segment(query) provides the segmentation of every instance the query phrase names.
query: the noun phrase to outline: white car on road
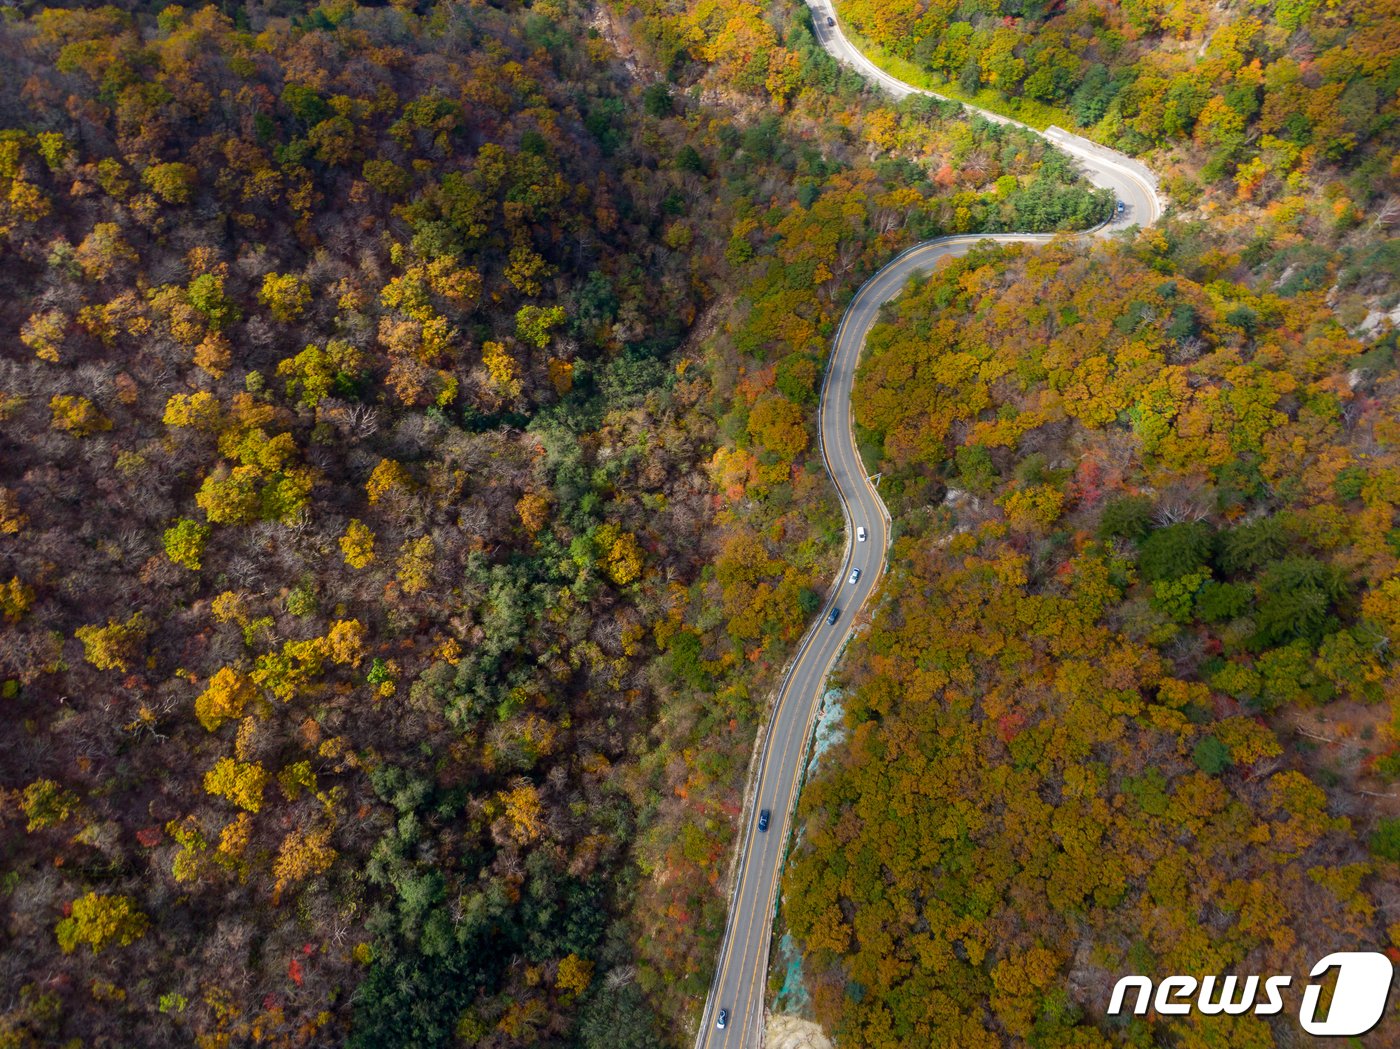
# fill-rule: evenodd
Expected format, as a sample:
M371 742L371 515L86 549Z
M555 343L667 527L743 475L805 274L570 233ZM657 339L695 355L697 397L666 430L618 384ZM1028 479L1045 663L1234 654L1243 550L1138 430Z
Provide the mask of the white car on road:
M858 541L863 542L867 540L867 532L865 526L860 526L857 530L857 537Z
M855 584L859 579L862 571L858 568L854 568L850 574L848 582L851 584Z

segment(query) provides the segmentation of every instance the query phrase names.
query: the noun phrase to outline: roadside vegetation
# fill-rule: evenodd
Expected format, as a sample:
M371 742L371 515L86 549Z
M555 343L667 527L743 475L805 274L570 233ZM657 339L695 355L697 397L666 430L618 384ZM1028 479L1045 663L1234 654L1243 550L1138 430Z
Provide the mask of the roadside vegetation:
M1230 191L1241 200L1265 200L1284 192L1341 181L1332 199L1362 208L1382 194L1376 180L1393 177L1395 94L1400 78L1393 28L1400 11L1394 1L1345 0L1327 4L1301 0L1225 8L1196 0L1110 5L1072 0L1063 3L981 0L952 5L916 0L841 0L840 17L902 76L913 82L999 109L1037 127L1056 122L1130 153L1156 152L1154 166L1178 170L1181 181L1171 194L1178 202L1203 188Z

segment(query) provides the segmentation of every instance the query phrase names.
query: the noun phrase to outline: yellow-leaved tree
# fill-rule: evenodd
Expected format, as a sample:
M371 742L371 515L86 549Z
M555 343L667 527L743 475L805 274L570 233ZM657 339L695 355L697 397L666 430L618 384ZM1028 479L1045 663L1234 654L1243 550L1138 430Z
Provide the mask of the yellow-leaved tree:
M66 953L70 953L82 944L87 945L95 955L110 945L126 946L141 938L149 928L149 918L139 910L131 896L90 892L72 902L69 916L58 922L55 930L60 948Z
M289 832L284 838L273 866L275 880L273 903L279 902L282 891L287 887L328 870L336 858L338 852L330 846L331 831L329 827L305 833L295 830Z
M359 519L352 519L347 526L345 533L339 538L339 544L347 564L352 568L363 569L373 562L375 536L373 531Z
M91 625L78 628L74 635L83 642L87 661L100 670L115 669L124 672L128 671L149 633L149 626L143 613L137 612L124 621L111 620L103 627Z
M582 994L591 984L594 966L593 962L582 959L578 955L571 953L560 961L556 976L556 987L564 994Z
M283 323L291 323L297 320L311 299L311 291L306 282L294 274L278 274L274 272L265 275L259 294L259 301L266 306L275 319Z
M542 807L537 788L525 778L519 778L512 782L511 789L497 793L497 797L503 806L509 835L518 843L525 844L538 838L543 829L541 817Z
M407 470L403 465L393 460L384 458L375 467L365 485L368 501L373 505L390 494L407 492L412 486L412 479Z
M511 399L519 396L523 388L520 378L519 364L507 350L504 343L488 341L483 344L483 362L487 370L490 389L502 398Z
M522 525L531 536L535 535L547 524L550 505L550 501L547 495L536 492L526 492L516 504L516 511Z
M263 794L268 778L264 769L257 762L241 762L229 757L223 757L205 774L204 787L208 793L221 796L243 809L255 813L261 808Z
M224 666L214 674L205 690L196 698L195 713L202 725L209 731L213 731L229 721L242 717L246 706L257 698L258 692L256 685L247 675L231 667Z

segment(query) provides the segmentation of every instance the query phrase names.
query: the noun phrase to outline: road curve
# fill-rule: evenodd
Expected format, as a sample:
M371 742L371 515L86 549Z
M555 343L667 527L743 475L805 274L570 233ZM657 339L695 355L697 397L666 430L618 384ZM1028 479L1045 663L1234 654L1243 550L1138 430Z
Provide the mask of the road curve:
M857 615L877 586L890 541L890 516L861 464L851 417L851 396L861 349L882 305L897 296L912 276L932 269L942 259L963 254L981 241L1045 243L1053 238L1048 234L943 236L914 246L890 261L857 291L838 328L823 385L819 416L819 439L825 464L836 488L845 519L847 540L840 572L779 689L751 781L752 801L745 811L740 854L724 937L696 1041L697 1049L755 1049L762 1045L769 949L781 873L812 728L829 671L839 655ZM1154 177L1140 163L1053 127L1043 135L1075 157L1089 182L1113 191L1126 207L1113 221L1085 235L1107 235L1131 225L1154 223L1162 214ZM896 97L925 92L887 74L859 52L828 18L836 19L828 0L807 0L818 39L835 58L856 69ZM991 121L1025 127L1005 117L968 106ZM768 831L758 831L756 818L763 809L771 812ZM721 1009L727 1014L725 1028L716 1026ZM861 571L856 583L849 582L853 569ZM857 529L865 529L866 541L857 540ZM839 613L835 625L828 621L833 609Z
M1140 162L1057 127L1040 132L1021 122L963 102L965 109L991 122L1018 127L1040 134L1080 162L1081 172L1092 185L1111 190L1125 205L1124 214L1115 217L1114 226L1151 225L1161 217L1161 202L1158 195L1156 177ZM877 66L851 43L841 30L834 6L829 0L806 0L812 16L814 32L821 45L840 62L858 71L897 99L916 93L947 100L947 96L915 87L897 79ZM828 25L828 18L837 24Z

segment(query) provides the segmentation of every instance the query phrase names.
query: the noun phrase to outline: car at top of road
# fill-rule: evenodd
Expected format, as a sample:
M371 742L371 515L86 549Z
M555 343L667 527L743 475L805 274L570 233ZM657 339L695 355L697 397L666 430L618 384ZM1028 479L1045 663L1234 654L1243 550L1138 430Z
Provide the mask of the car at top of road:
M855 584L859 579L862 571L858 568L853 568L848 581L851 584Z
M765 832L768 828L770 820L770 810L764 809L759 812L757 824L759 832Z
M858 541L863 542L867 540L867 532L865 526L860 526L857 530L857 537Z
M716 1022L716 1027L719 1029L723 1029L727 1027L728 1015L727 1009L722 1009L719 1010Z
M828 15L827 20L827 27L834 27L836 23L834 17Z
M840 608L838 607L832 609L827 618L828 624L835 624L840 616Z

